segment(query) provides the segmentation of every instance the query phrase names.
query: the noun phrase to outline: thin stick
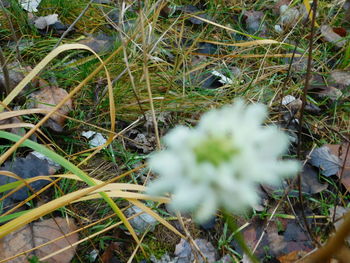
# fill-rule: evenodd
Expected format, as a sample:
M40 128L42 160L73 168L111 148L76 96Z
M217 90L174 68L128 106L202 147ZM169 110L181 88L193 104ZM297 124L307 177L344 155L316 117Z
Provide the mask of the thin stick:
M120 14L119 22L120 26L118 31L119 31L121 41L121 45L123 49L124 60L129 77L133 92L136 99L138 105L145 121L146 121L145 111L143 109L140 100L139 96L138 96L136 87L135 83L134 78L131 71L128 59L127 51L126 49L127 47L126 40L123 36L122 32L122 28L124 24L123 18L127 9L126 7L125 9L125 2L123 2Z
M79 15L75 20L61 36L60 38L55 45L53 49L55 49L62 41L65 37L73 28L82 17L87 11L91 4L94 0L90 0L89 2Z
M161 149L160 137L159 136L158 126L156 118L154 106L153 102L153 98L152 94L148 68L147 66L148 62L147 45L147 40L146 38L144 26L145 26L144 21L144 15L142 11L141 4L140 2L139 4L139 16L141 24L142 41L143 57L143 69L146 82L147 89L149 97L152 116L157 144L157 149ZM147 2L146 1L145 6L147 6Z
M19 61L23 63L23 61L20 55L20 51L18 45L18 38L17 38L15 30L11 19L8 15L5 7L2 0L0 0L0 4L4 14L9 23L9 24L13 39L16 43L15 50L16 50L17 58Z
M317 0L313 0L313 13L312 17L311 30L308 55L307 70L305 82L305 85L302 96L302 105L300 110L299 123L298 139L297 154L299 159L301 159L301 149L302 143L301 143L303 120L306 102L306 98L308 90L310 85L311 71L312 61L313 43L315 31L315 22L317 6ZM314 243L318 246L321 246L317 240L314 236L307 221L305 213L303 203L302 186L302 180L301 175L299 172L297 180L299 196L299 200L301 208L301 214L307 231Z
M0 64L3 72L4 78L4 90L2 91L0 90L1 94L3 92L5 95L6 96L11 92L11 88L9 74L5 57L4 56L3 52L0 46Z

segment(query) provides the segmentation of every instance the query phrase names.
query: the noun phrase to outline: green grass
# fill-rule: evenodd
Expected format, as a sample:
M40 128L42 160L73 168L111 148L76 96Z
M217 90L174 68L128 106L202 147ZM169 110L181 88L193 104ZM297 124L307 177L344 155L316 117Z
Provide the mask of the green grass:
M169 111L172 121L170 125L163 127L164 132L176 124L194 125L200 114L211 108L230 103L235 97L244 97L249 100L262 102L269 105L272 113L270 119L275 123L280 117L279 104L281 96L288 95L301 96L303 87L305 71L292 73L292 78L283 89L287 74L288 58L222 58L208 57L195 64L191 53L199 41L206 40L228 43L250 41L260 37L253 36L233 35L225 29L206 24L195 26L189 24L184 17L178 19L178 14L168 17L156 17L157 9L148 15L149 22L153 22L149 50L157 43L152 55L163 60L159 62L148 59L149 76L153 95L155 108L156 114ZM74 110L69 114L73 119L67 121L65 129L68 133L56 134L49 129L41 128L49 138L63 150L56 149L60 155L68 154L67 160L77 165L91 153L78 153L89 148L87 141L82 140L80 133L84 130L99 130L89 124L108 130L110 125L108 95L102 96L106 81L102 71L74 97ZM135 43L129 43L125 46L128 56L128 60L135 83L138 98L135 97L128 72L122 75L113 85L117 122L124 122L129 124L142 116L143 112L150 110L143 66L143 53L140 47L142 42L139 31L135 38ZM320 115L306 114L305 120L312 135L305 144L305 150L314 145L322 145L326 143L339 143L343 141L340 135L329 130L335 129L346 135L350 130L349 117L350 107L348 96L334 103L327 100L317 100L308 96L309 101L322 108ZM206 13L219 24L239 31L247 35L242 10L260 10L264 12L264 22L268 27L271 39L283 41L287 34L280 35L273 31L273 26L279 19L267 6L272 5L274 1L246 1L243 6L240 1L210 1L205 2ZM40 77L69 91L81 82L99 65L99 61L86 52L72 51L53 60L47 69L41 73ZM91 172L102 163L107 163L93 175L102 180L107 180L130 169L146 160L148 155L125 146L123 138L116 138L109 148L102 151L81 167L83 171ZM7 11L17 32L23 39L31 41L32 45L24 46L21 55L24 64L34 66L46 56L57 42L59 37L48 34L41 37L37 30L27 22L26 13L15 4ZM112 9L104 5L93 4L76 26L76 31L62 42L73 43L84 35L100 31L117 37L113 50L101 55L103 59L122 45L116 32L103 17L101 8L107 10ZM314 44L314 70L327 75L332 69L348 69L350 64L350 43L339 52L329 43L324 43L319 40ZM202 66L197 74L215 69L232 76L231 67L238 66L242 73L232 85L218 90L205 90L200 88L189 73L193 69ZM43 0L37 16L57 13L64 24L71 24L84 8L88 1ZM259 55L292 53L293 46L279 45L268 45L242 48L221 45L219 54ZM332 206L340 191L332 179L322 177L337 191L327 191L307 199L307 203L322 215L328 216L328 209ZM338 11L337 7L329 5L327 1L320 1L318 22L326 21L333 26L341 26L343 14L335 15ZM97 212L91 220L106 216L110 211L103 201L89 201L82 205L74 205L78 212L87 217L92 206ZM300 39L299 51L307 51L309 28L300 23L287 38L287 42L293 45ZM143 242L146 252L160 257L163 253L171 251L172 247L161 246L151 232ZM126 68L122 51L107 66L113 80ZM53 195L55 198L78 189L82 186L69 180L61 180ZM223 252L236 253L229 245L232 235L224 228L217 241L219 250ZM94 238L92 241L102 252L113 239L112 231L104 236ZM7 25L0 29L1 40L7 41L13 38L12 32ZM3 50L10 62L16 59L16 52L4 45ZM27 115L22 118L25 122L36 123L41 119L41 115ZM193 47L184 47L179 44L182 38L194 39ZM133 174L122 182L143 183L139 176ZM92 250L91 242L86 242L81 245L85 254ZM137 12L128 10L127 19L134 20L139 18ZM106 226L101 224L89 229L90 234ZM171 5L188 5L190 1L173 1ZM7 143L0 146L1 154L11 145ZM1 24L8 25L6 17L0 15ZM151 133L143 127L138 126L142 133ZM170 52L175 56L172 61L166 54ZM160 207L158 211L167 216L165 209ZM137 98L141 101L142 111L138 105ZM32 92L33 88L25 92L26 96ZM60 209L62 214L66 213L67 209ZM161 41L157 41L167 29ZM265 217L264 212L255 214ZM136 258L141 259L142 255L138 253ZM133 252L126 251L126 257ZM294 1L294 6L302 1ZM109 222L117 222L116 218ZM134 34L131 29L129 35ZM331 57L333 62L329 63Z

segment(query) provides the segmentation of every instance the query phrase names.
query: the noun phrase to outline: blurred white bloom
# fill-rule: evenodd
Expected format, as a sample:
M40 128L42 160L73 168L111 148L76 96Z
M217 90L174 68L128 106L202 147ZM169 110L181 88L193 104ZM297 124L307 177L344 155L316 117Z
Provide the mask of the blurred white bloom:
M279 184L284 177L295 175L299 169L298 161L287 160L283 161L278 158L288 149L289 140L287 135L274 126L261 126L267 115L266 105L258 104L247 105L241 100L237 100L233 105L229 105L222 108L209 111L203 115L197 127L192 129L182 126L178 126L168 133L164 138L166 149L150 156L149 166L155 173L159 174L159 178L149 184L148 193L152 195L162 195L166 193L172 193L172 202L170 206L175 210L193 213L196 220L203 223L215 214L216 209L221 208L234 212L241 212L257 203L259 199L256 189L259 183Z

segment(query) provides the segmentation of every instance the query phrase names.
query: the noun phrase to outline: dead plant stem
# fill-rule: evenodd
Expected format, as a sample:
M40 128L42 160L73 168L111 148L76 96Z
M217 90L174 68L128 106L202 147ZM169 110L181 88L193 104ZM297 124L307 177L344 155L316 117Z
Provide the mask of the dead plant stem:
M95 0L90 0L86 6L79 15L67 29L61 36L60 38L55 45L53 49L55 49L62 41L65 37L74 27L77 23L83 16L86 13L90 6L94 1Z
M299 122L298 140L297 151L298 158L301 159L302 133L304 114L306 102L306 98L307 94L310 84L311 73L312 61L313 43L315 31L315 27L317 6L317 0L313 0L313 10L312 15L311 30L309 44L308 56L307 65L307 69L305 81L305 85L302 96L302 103L300 111ZM302 182L301 173L298 173L297 183L299 195L300 208L305 227L310 237L314 243L318 246L320 246L319 242L318 242L313 233L307 221L304 206L302 191L302 186L301 188Z
M7 63L5 57L1 48L0 46L0 63L4 77L4 91L0 90L0 93L4 93L5 94L5 98L11 91L11 85L9 76L9 72L7 67Z
M157 149L161 149L161 145L160 140L158 126L154 108L153 99L150 81L148 67L147 65L148 63L147 40L145 32L145 28L144 15L142 11L143 10L141 7L141 2L139 5L139 15L141 26L142 41L143 53L143 66L144 76L146 81L146 85L149 97L150 103L151 112L154 126L155 135L157 143ZM147 6L147 2L148 1L144 2L144 5Z

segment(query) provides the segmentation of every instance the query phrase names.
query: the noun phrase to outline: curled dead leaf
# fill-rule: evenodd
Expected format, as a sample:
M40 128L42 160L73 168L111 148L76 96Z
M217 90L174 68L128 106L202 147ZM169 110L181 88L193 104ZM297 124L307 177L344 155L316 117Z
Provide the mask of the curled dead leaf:
M61 88L53 86L47 86L36 92L30 96L34 101L33 108L39 108L43 109L50 110L68 95L67 91ZM61 115L56 114L52 115L50 119L61 127L63 127L66 118L62 115L66 115L72 110L73 104L71 99L69 99L58 111ZM57 130L57 127L53 126L49 126L55 130Z
M28 262L27 257L36 256L40 259L56 251L66 247L78 241L78 234L76 233L70 235L66 235L77 229L73 219L68 219L56 217L33 223L24 227L19 230L8 235L0 240L0 258L5 259L40 245L65 235L63 238L37 249L33 252L26 255L20 256L5 262L12 263L24 263ZM75 254L75 247L72 247L60 253L45 260L48 263L69 263Z
M340 48L344 47L346 44L346 40L345 40L339 35L335 32L334 31L332 27L328 25L322 25L320 28L322 36L323 36L324 40L333 44L334 44L335 47Z

